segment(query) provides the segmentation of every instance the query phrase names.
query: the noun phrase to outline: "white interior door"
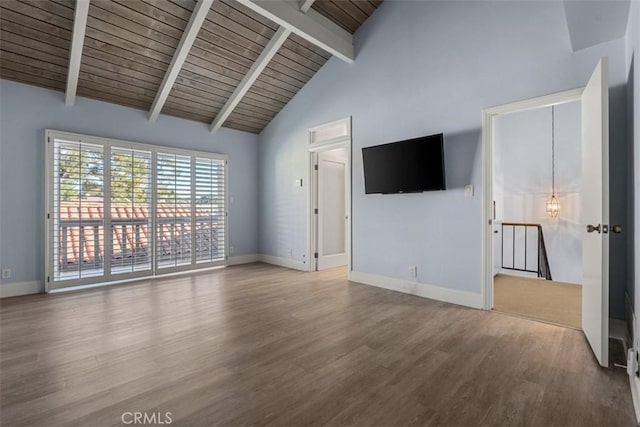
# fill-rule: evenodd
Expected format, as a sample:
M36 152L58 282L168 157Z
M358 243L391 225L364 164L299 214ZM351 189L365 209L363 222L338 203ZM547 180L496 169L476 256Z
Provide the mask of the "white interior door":
M583 181L582 202L583 242L582 328L601 366L608 366L609 280L609 238L608 234L609 214L609 174L608 165L609 157L608 92L607 61L604 57L598 64L584 90L582 97L582 167Z
M318 234L318 256L317 269L320 270L347 265L347 226L346 199L347 195L346 186L347 159L342 153L344 149L338 149L318 153L318 190L317 194L318 200Z

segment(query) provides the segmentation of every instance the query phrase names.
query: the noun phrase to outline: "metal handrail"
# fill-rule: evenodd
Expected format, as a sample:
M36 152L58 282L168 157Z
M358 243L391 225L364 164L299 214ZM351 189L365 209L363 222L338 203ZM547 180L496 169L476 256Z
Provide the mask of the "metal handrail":
M541 224L535 223L509 222L502 222L501 239L501 268L509 270L537 273L537 277L543 277L547 280L552 280L549 263L543 231ZM527 268L527 228L537 228L537 270L531 270ZM515 258L516 248L515 241L516 227L524 227L525 230L524 257L525 264L523 269L515 268ZM504 265L504 226L512 227L512 265L509 267Z

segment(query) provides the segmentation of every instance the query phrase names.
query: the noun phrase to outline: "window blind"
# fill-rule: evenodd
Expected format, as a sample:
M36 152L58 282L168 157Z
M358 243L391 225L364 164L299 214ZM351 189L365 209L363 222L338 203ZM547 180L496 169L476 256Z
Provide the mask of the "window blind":
M196 236L196 259L198 263L224 259L226 253L225 248L225 226L226 222L224 161L209 158L195 157L195 172Z
M111 238L111 274L119 274L152 269L152 255L149 251L152 245L152 174L152 156L150 151L119 147L113 146L110 152L110 216Z
M191 263L192 245L191 231L192 227L192 211L191 188L192 173L191 166L191 157L167 153L157 153L156 207L157 239L157 262L159 268L174 267Z
M53 274L55 280L71 280L104 275L104 150L103 146L77 141L67 141L56 138L53 143L53 192L52 199L54 208L52 218L53 227L48 230L52 247L50 248L55 260Z
M47 289L111 281L225 264L227 243L226 190L226 156L78 135L55 131L47 131L47 258Z

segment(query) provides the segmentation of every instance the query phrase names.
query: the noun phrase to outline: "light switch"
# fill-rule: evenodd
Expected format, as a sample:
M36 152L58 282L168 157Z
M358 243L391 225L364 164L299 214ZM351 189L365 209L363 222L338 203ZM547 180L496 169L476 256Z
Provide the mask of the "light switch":
M301 179L296 179L295 182L295 186L298 187L302 187L303 185L303 180Z
M466 185L465 188L465 197L473 197L474 195L474 189L473 185Z

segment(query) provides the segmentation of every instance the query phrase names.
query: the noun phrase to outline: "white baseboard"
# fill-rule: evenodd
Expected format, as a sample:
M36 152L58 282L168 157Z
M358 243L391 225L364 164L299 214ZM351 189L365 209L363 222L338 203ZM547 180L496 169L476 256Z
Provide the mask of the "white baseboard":
M33 294L44 293L44 288L42 285L41 281L31 281L29 282L19 282L3 284L0 284L0 298L28 295Z
M640 379L632 377L629 377L632 399L633 404L636 417L636 424L640 426Z
M244 264L256 262L260 261L260 256L257 254L244 254L246 255L242 255L230 256L227 262L228 266Z
M445 302L474 308L481 309L483 305L481 294L466 291L462 291L395 278L393 278L356 271L352 271L350 280L355 282L387 289Z
M637 350L639 341L636 335L637 331L637 319L634 311L631 305L627 294L626 302L628 303L626 315L631 318L627 320L626 331L630 336L630 340L631 346ZM636 425L640 425L640 379L630 374L629 378L632 401L636 417ZM631 323L631 330L629 330L628 323Z
M299 270L304 271L308 271L308 267L306 263L294 259L288 258L278 257L269 255L261 254L259 257L259 261L266 263L275 265L287 268Z

